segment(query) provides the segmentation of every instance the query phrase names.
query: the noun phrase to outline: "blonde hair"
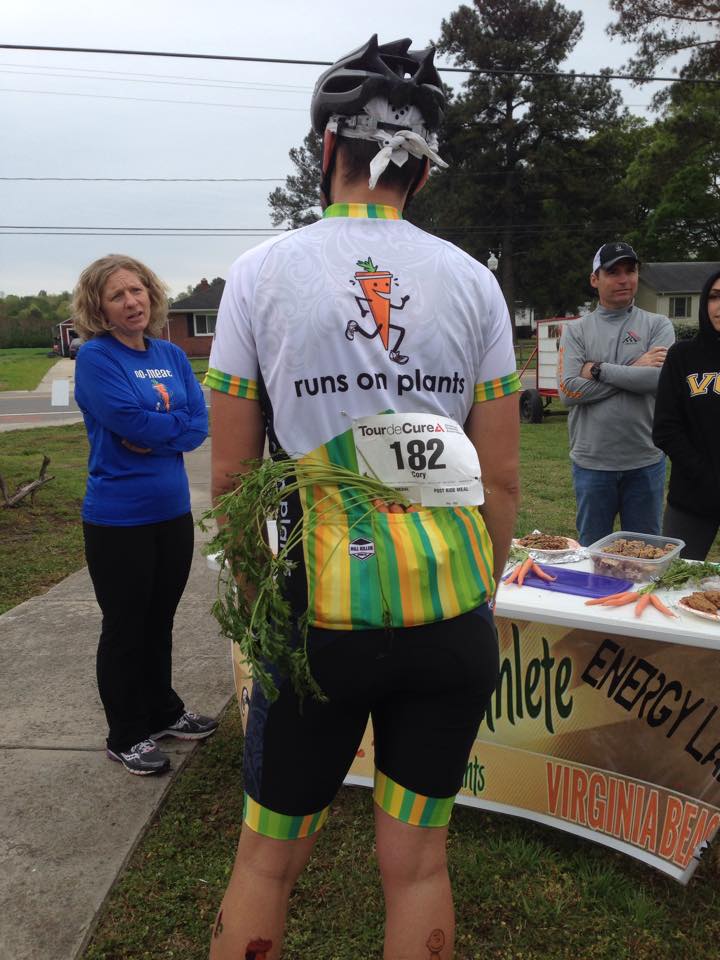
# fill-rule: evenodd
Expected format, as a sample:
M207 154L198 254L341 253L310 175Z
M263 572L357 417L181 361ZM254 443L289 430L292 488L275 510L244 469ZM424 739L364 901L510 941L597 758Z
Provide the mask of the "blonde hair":
M96 260L83 270L74 291L72 307L73 313L72 319L75 330L85 340L108 333L110 328L103 314L101 303L102 294L109 277L121 268L136 273L148 293L150 301L150 320L146 332L150 337L159 337L167 321L168 302L167 297L167 287L153 271L138 260L125 255L112 254Z

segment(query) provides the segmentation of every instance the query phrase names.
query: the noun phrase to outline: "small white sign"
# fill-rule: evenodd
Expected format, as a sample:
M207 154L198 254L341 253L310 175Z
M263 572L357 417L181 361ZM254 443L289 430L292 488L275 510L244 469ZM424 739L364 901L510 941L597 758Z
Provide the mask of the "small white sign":
M69 406L69 379L55 379L52 381L51 394L51 406Z
M479 463L476 450L460 425L450 418L422 413L390 414L361 418L353 421L353 431L360 472L378 479L402 493L411 501L426 506L445 506L478 505L484 502Z

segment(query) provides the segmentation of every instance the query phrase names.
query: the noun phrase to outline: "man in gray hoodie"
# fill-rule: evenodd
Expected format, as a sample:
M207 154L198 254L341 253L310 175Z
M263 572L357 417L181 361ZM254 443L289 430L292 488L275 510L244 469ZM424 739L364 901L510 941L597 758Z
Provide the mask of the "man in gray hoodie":
M611 533L618 513L622 530L659 535L664 494L665 458L652 442L654 400L660 371L668 348L676 340L670 319L641 309L633 304L638 285L639 258L631 246L622 241L603 244L594 257L590 283L597 291L599 306L580 320L564 325L558 359L558 387L562 402L569 408L568 421L571 459L577 506L576 521L581 545L588 545Z

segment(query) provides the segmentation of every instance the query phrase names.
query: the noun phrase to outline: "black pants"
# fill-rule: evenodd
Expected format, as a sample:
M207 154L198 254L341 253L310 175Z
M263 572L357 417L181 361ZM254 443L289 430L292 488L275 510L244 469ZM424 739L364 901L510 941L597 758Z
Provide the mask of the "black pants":
M175 612L188 578L193 553L194 531L192 515L188 513L172 520L147 525L120 527L83 523L86 557L97 600L102 612L102 627L97 655L97 681L109 728L107 744L114 752L123 751L177 720L184 711L184 704L172 687L172 631Z
M667 504L664 515L662 531L663 535L684 540L686 544L681 553L681 558L704 561L712 545L720 527L718 520L711 517L702 516L683 511Z

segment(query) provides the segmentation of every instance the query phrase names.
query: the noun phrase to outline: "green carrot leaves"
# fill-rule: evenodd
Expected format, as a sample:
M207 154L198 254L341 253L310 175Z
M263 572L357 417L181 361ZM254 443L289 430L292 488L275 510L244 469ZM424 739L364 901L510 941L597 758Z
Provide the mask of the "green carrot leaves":
M378 268L374 264L370 256L368 259L363 261L359 260L355 263L364 271L370 273L374 273L378 271Z
M301 462L287 459L255 462L250 470L238 477L238 488L220 498L215 508L204 514L200 521L201 528L207 530L212 519L223 516L224 522L208 545L208 552L218 553L221 569L218 581L218 595L212 610L224 635L238 643L252 675L270 702L277 698L279 684L287 677L300 698L308 694L323 700L324 695L311 673L307 651L307 619L303 616L294 628L294 616L282 589L283 580L294 570L293 551L301 546L305 524L310 527L317 522L319 510L327 520L328 512L336 508L331 493L314 501L315 505L292 529L275 555L267 543L266 524L267 519L278 520L282 502L290 495L307 487L342 488L346 501L366 508L363 519L374 510L371 501L378 498L392 502L405 502L401 494L374 478L360 475L346 468L323 461L306 458Z

